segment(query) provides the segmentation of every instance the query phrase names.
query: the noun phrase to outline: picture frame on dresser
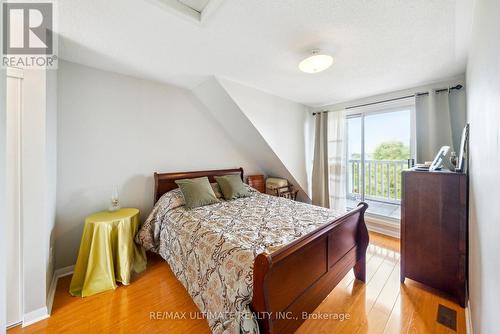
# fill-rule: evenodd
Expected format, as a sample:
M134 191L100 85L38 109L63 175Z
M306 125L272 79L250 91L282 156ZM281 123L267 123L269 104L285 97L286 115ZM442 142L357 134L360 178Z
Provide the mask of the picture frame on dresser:
M457 172L462 172L466 173L467 172L466 163L468 151L469 131L469 124L467 123L464 128L462 132L460 147L459 155L456 169L454 170Z
M429 168L429 172L430 171L440 170L443 166L448 166L450 165L446 163L446 157L451 147L447 146L442 146L436 155L432 163Z

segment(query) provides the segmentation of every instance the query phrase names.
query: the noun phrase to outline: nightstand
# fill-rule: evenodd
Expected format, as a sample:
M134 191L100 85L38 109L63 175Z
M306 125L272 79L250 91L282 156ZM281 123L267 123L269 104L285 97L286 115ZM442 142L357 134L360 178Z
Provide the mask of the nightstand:
M130 284L130 278L132 270L138 273L146 269L146 257L144 249L134 243L134 237L139 227L140 222L138 209L132 208L123 208L113 212L102 211L91 215L86 218L78 256L70 286L70 295L83 297L116 288L116 281L120 282L124 285Z
M265 182L264 175L251 175L247 176L247 183L248 185L262 193L265 193Z

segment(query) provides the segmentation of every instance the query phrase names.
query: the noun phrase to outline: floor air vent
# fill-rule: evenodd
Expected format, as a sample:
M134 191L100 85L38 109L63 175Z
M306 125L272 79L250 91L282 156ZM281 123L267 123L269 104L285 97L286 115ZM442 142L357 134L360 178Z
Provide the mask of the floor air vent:
M438 323L439 323L455 331L456 331L456 323L457 315L456 311L445 306L441 304L438 305L437 319Z

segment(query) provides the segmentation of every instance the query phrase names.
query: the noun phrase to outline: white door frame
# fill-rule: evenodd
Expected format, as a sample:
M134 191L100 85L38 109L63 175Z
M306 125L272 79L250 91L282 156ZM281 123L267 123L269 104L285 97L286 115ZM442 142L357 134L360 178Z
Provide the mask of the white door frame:
M17 180L14 181L14 186L17 187L17 218L19 227L18 234L17 254L12 254L18 258L18 266L19 280L18 285L19 289L18 312L18 319L12 320L7 319L7 328L13 327L22 323L24 310L23 303L23 267L22 216L22 212L21 208L22 202L21 198L22 194L21 166L21 149L22 145L21 141L22 135L22 123L23 79L24 77L23 70L18 68L8 68L6 72L6 88L7 90L9 79L13 79L18 81L19 99L18 104L20 109L16 121L17 125L16 134L14 134L17 138L17 152L15 153L17 160ZM8 109L6 115L7 123L9 118L9 110ZM8 303L9 295L9 290L7 290L7 301ZM5 151L9 152L12 148L7 147ZM9 166L7 158L7 170L13 166ZM7 211L14 209L12 208L6 207ZM8 184L13 180L6 180ZM7 309L10 305L7 303ZM9 145L10 141L6 143ZM13 194L7 194L8 196Z

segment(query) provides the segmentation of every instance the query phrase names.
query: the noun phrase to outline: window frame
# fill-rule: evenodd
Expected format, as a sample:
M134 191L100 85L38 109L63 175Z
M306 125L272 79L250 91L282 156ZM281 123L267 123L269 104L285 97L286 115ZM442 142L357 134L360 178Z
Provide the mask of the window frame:
M410 159L415 159L417 150L416 135L416 121L415 98L413 97L392 101L374 104L366 106L357 107L346 109L345 128L345 152L346 164L349 161L348 152L349 131L347 123L349 118L360 118L361 126L361 156L360 167L361 181L360 185L361 191L360 201L365 199L365 117L368 116L406 110L410 109ZM375 213L367 212L367 215L377 219L395 222L399 222L401 220L381 215ZM345 186L346 198L349 192L348 169L346 167L346 179Z

